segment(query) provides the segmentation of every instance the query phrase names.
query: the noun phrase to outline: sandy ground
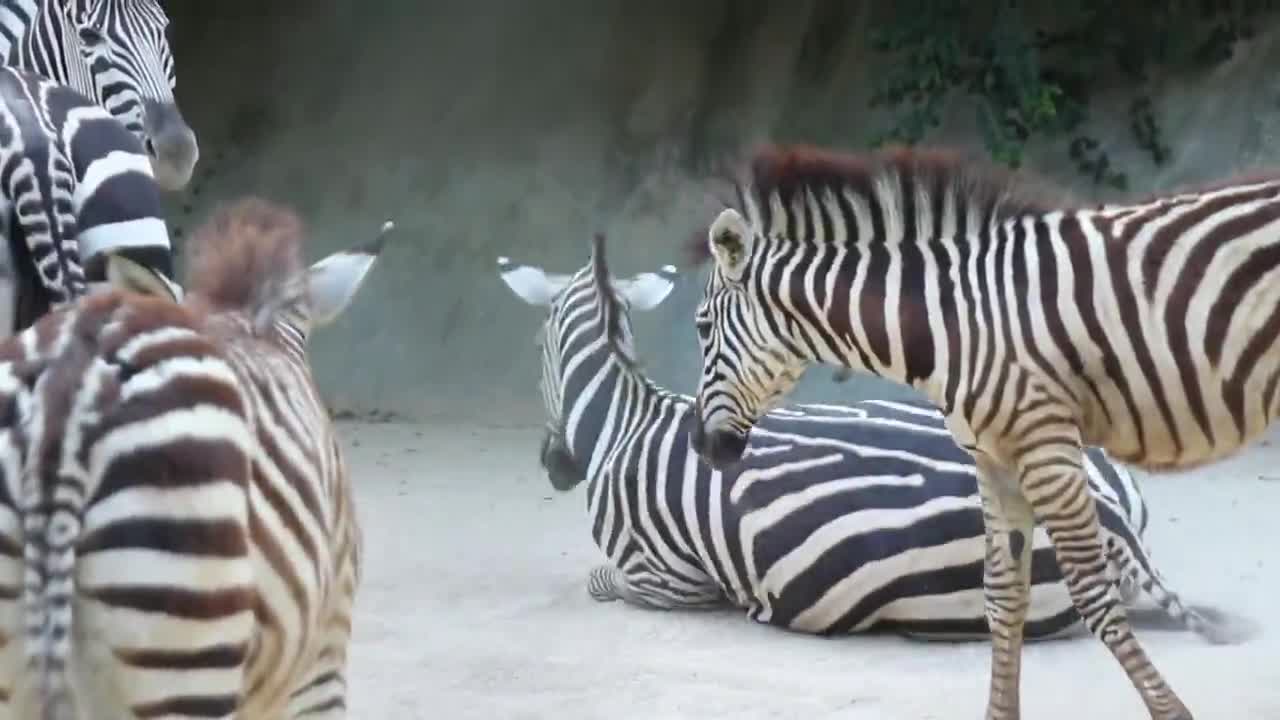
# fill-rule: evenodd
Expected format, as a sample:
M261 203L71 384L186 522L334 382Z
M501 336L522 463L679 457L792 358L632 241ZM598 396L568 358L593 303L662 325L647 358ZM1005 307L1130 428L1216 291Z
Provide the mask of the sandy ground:
M815 638L756 625L737 613L661 613L590 601L585 591L586 571L601 559L588 535L582 491L556 496L536 466L537 430L463 425L347 424L340 425L350 449L366 540L366 574L358 598L351 675L351 717L361 719L542 719L793 718L805 720L945 719L982 717L989 657L987 644L927 645L890 637ZM1198 718L1280 718L1280 624L1272 621L1280 587L1280 521L1280 437L1210 470L1153 478L1144 485L1154 516L1150 537L1155 557L1176 588L1191 602L1214 604L1262 624L1261 633L1243 645L1213 647L1186 633L1142 632L1149 653ZM1025 652L1023 715L1034 720L1147 717L1120 668L1099 644L1085 637L1037 645Z

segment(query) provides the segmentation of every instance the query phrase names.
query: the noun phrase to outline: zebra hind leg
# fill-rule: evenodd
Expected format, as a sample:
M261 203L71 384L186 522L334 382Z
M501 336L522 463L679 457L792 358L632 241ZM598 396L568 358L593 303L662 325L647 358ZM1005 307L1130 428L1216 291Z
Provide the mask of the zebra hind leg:
M1030 505L1017 493L1012 491L1012 478L1006 470L982 454L977 454L978 479L983 509L986 548L983 579L985 600L985 612L990 630L992 650L987 720L1017 720L1020 716L1020 674L1025 621L1030 605L1032 538L1034 519Z
M1134 634L1115 579L1110 570L1095 499L1089 490L1082 462L1083 455L1074 426L1045 421L1026 437L1018 459L1019 485L1050 537L1070 595L1087 628L1104 644L1120 664L1143 700L1152 720L1190 720L1192 715L1155 666Z

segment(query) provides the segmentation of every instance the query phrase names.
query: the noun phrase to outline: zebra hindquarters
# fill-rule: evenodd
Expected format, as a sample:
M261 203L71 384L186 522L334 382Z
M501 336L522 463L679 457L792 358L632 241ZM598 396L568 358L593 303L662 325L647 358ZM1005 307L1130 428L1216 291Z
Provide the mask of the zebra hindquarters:
M250 554L247 483L249 461L242 445L219 432L218 421L235 423L238 418L209 416L186 427L186 437L168 437L160 446L133 446L140 438L115 438L125 444L106 465L96 492L85 512L75 577L72 682L83 718L235 718L245 692L245 666L254 636L254 578ZM137 434L176 431L185 424L180 418L160 417L153 422L170 424L167 428L134 427Z

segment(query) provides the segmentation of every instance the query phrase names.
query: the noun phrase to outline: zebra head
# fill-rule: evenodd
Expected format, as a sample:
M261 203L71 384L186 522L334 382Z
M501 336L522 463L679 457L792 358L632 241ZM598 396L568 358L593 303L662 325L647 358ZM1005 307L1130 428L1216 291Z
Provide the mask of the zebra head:
M291 211L267 201L250 196L222 208L193 237L196 251L187 271L187 292L125 254L111 254L107 259L107 276L112 286L145 294L167 296L176 302L188 303L210 313L232 316L232 326L257 338L277 342L298 359L302 359L311 330L331 323L348 307L381 252L394 224L388 220L374 240L330 255L305 268L300 265L302 223Z
M607 353L629 364L635 362L629 313L631 309L647 311L661 303L674 287L675 268L669 265L656 272L641 273L629 278L614 278L607 267L603 235L597 235L593 241L590 262L572 275L548 273L539 267L513 264L506 256L498 258L499 276L515 295L528 304L547 308L547 314L538 334L542 357L542 370L539 386L547 415L547 425L540 453L540 460L554 488L561 491L570 490L585 479L585 473L571 453L564 425L564 369L572 358L569 353L582 354L598 340L604 340L600 353ZM595 368L578 364L579 372L592 373Z
M173 94L176 83L174 60L166 34L169 20L156 0L58 0L66 6L75 33L67 33L67 41L77 45L84 67L79 69L85 76L76 83L76 68L70 67L72 86L81 86L129 129L143 144L150 158L157 183L166 190L179 190L188 183L199 157L199 148L195 134L183 118Z
M694 317L703 362L695 405L696 418L691 439L694 449L714 469L724 469L739 461L747 448L749 432L757 420L781 401L796 385L808 365L789 334L795 322L787 313L785 293L776 293L770 283L780 282L775 274L787 264L769 256L762 238L738 211L725 208L710 226L707 241L714 263ZM765 302L778 303L774 308Z

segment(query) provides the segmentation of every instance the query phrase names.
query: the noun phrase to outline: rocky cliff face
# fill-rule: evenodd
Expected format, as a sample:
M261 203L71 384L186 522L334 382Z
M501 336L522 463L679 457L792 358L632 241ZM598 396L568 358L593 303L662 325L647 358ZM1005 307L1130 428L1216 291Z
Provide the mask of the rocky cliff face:
M700 176L727 152L768 137L858 147L885 121L867 108L870 81L885 68L866 42L870 3L786 2L580 0L554 5L508 1L338 0L266 3L230 0L173 7L180 99L202 142L202 161L190 191L171 199L171 219L181 233L205 214L211 202L247 191L295 204L314 227L313 257L372 233L386 216L396 218L401 233L348 315L314 341L318 378L335 406L357 410L379 409L417 418L446 413L537 417L536 356L531 340L542 315L516 301L495 277L494 262L499 254L565 272L585 263L590 233L608 231L616 270L627 274L678 261L677 248L709 210ZM1273 162L1280 149L1280 42L1265 32L1216 69L1193 77L1156 78L1154 108L1175 157L1158 169L1130 143L1124 88L1099 102L1092 127L1139 191L1175 186ZM639 348L653 377L688 392L696 381L696 342L689 317L702 283L695 269L662 307L636 318ZM1032 147L1026 164L1085 195L1099 195L1071 168L1063 142ZM904 390L868 379L832 387L828 372L814 372L799 393L805 399L903 394ZM977 147L967 114L956 108L933 141Z

